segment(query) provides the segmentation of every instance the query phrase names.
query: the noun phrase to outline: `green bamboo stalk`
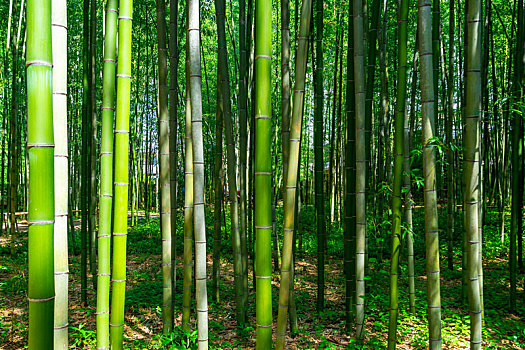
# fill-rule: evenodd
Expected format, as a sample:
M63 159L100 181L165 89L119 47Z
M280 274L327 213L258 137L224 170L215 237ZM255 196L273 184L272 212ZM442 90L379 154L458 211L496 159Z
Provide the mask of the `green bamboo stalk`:
M394 142L394 177L392 203L392 234L390 280L390 300L388 349L395 349L397 344L397 323L399 310L398 293L399 260L401 247L402 227L402 205L401 190L403 179L403 165L404 161L405 133L404 129L406 110L407 60L407 44L408 36L407 32L408 22L408 0L401 0L399 8L398 26L397 31L398 65L396 94Z
M194 178L193 188L194 194L194 202L195 258L196 304L198 336L197 340L199 349L208 349L208 310L206 280L206 244L204 196L204 168L203 145L202 129L201 66L200 25L199 0L190 0L188 3L188 32L187 36L189 44L189 85L191 104L191 127L193 156Z
M11 147L9 167L9 198L10 240L10 253L13 258L16 253L16 239L17 223L16 214L19 183L18 176L19 166L18 155L21 154L20 145L17 141L21 132L18 121L18 112L20 88L20 77L18 73L19 61L19 52L20 38L22 30L24 7L23 0L20 7L17 34L8 45L11 45L12 51L11 97L11 106L10 137L14 147Z
M29 160L28 259L29 280L28 285L29 317L29 349L53 349L54 301L55 297L54 278L54 262L53 239L55 207L54 202L54 169L53 100L52 47L51 0L29 0L27 6L27 51L26 60L27 92L27 144Z
M221 246L222 224L221 220L223 195L222 173L223 143L223 125L222 98L221 89L217 89L217 102L215 128L215 147L214 180L215 184L214 193L215 198L214 205L214 231L213 254L212 279L212 284L213 296L217 304L220 299L220 292L219 288L220 278L220 264ZM220 81L219 73L217 70L217 81Z
M55 215L54 238L55 302L54 349L68 349L68 241L67 237L68 229L68 169L67 88L67 8L65 0L52 0L52 11L53 75L53 121L55 145L54 153L55 169L54 177L55 185Z
M373 0L371 6L371 10L370 29L368 26L368 20L367 2L363 2L364 14L364 41L363 54L367 54L367 58L364 62L365 67L364 72L366 75L365 88L366 92L365 103L365 135L366 159L367 163L366 168L366 177L370 173L370 177L367 181L366 185L368 190L374 183L371 169L372 163L371 151L373 146L372 135L373 135L372 124L373 117L372 110L373 95L375 90L375 78L377 55L377 34L379 26L379 21L381 17L380 10L380 0ZM368 260L366 257L366 264L368 264Z
M97 238L96 225L97 193L97 165L96 161L97 153L97 122L96 91L97 87L96 80L96 46L97 21L96 14L97 8L96 0L91 0L90 15L90 39L89 43L90 47L88 56L90 61L89 68L89 81L90 86L89 93L89 111L88 118L90 118L90 137L89 141L90 167L89 165L90 173L89 212L89 220L88 224L89 236L89 247L90 271L92 275L92 281L93 289L97 290L96 263L97 256L96 253L96 242Z
M511 185L512 189L511 227L510 238L509 260L510 280L510 307L511 311L516 311L516 297L517 275L516 262L516 240L519 238L521 229L520 225L522 216L523 198L519 195L523 190L523 141L522 119L516 111L513 116L512 123L512 181ZM523 57L525 30L523 0L519 0L518 5L517 18L518 30L515 50L514 75L512 84L514 101L523 101L524 94L523 69L523 62L519 62Z
M125 298L126 264L127 213L128 209L128 164L129 142L129 117L131 77L132 17L132 0L119 0L117 87L115 134L115 149L114 202L113 249L112 274L112 285L110 327L111 349L123 349L124 310Z
M163 334L168 334L173 330L172 277L173 272L172 265L172 248L171 209L170 168L170 135L169 122L168 97L169 92L167 78L168 78L167 63L165 0L156 0L156 9L158 61L158 131L159 131L158 140L159 145L158 150L160 177L159 176L160 198L160 213L162 244L162 264L163 302L162 306Z
M102 349L110 348L109 333L109 305L110 285L111 231L113 192L113 130L115 103L115 77L116 55L117 21L117 13L118 0L108 0L106 5L104 49L103 82L102 119L101 142L101 153L100 157L101 171L99 206L98 259L97 304L97 313L96 317L97 329L97 348Z
M271 349L272 339L272 309L271 286L271 251L272 247L271 236L272 229L271 200L271 131L272 127L271 106L271 66L272 44L272 6L270 0L255 0L255 59L254 63L255 75L255 148L254 175L255 203L255 266L256 288L256 349L261 350Z
M87 305L87 249L88 227L88 189L89 185L88 178L88 170L89 166L88 161L89 150L88 137L88 98L90 85L88 83L88 64L89 28L87 24L89 21L89 16L90 0L83 0L83 59L83 79L82 102L82 135L81 168L81 194L80 198L81 216L81 260L80 264L81 286L81 301L83 305Z
M439 43L440 41L439 37L440 33L440 3L442 2L435 0L437 1L432 1L432 41L433 73L434 95L434 99L436 104L436 108L434 108L434 118L439 131L439 127L438 108L437 106L438 102L439 71L440 57L440 47Z
M282 158L283 184L286 192L286 185L288 169L290 146L289 140L290 136L290 118L291 114L290 93L290 88L291 84L290 79L290 7L289 0L281 0L281 117L282 127L281 125L282 151Z
M468 244L465 230L463 230L462 235L462 300L465 306L468 301ZM465 0L464 9L464 19L463 17L464 28L463 47L464 45L463 54L465 55L460 55L460 58L464 56L463 65L462 83L464 84L466 80L468 53L467 45L469 36L467 20L468 16L468 4L470 0ZM462 88L461 93L461 119L463 130L464 131L465 122L466 90L465 85L459 84ZM465 190L465 172L463 172L462 181L462 194ZM462 209L463 219L463 226L466 227L466 211ZM465 143L464 145L465 137L462 138L463 154L464 155ZM463 196L463 208L465 208L464 199L467 197Z
M234 273L236 308L236 316L238 325L242 326L245 322L243 278L243 267L241 247L241 241L239 229L239 215L237 193L237 173L236 169L237 163L235 151L233 125L231 114L231 108L230 87L225 27L225 0L216 0L215 3L217 23L218 43L218 54L219 86L222 100L226 147L227 159L227 168L230 208L231 234L234 262Z
M169 29L169 109L169 138L170 193L171 247L172 288L172 306L177 293L174 293L176 285L176 276L177 216L177 158L178 153L177 146L177 135L178 87L178 68L179 62L178 39L178 28L177 24L178 18L178 0L170 0Z
M480 285L478 279L478 269L481 262L479 253L480 245L480 235L478 222L480 194L480 118L481 96L481 25L481 0L469 0L467 22L468 26L467 61L467 68L465 120L464 141L465 146L464 155L465 187L464 200L466 219L466 237L468 244L468 295L470 315L470 349L482 349L482 325L480 291Z
M248 81L248 71L247 34L246 11L246 0L239 0L239 44L240 56L239 79L238 109L239 121L239 164L240 212L240 231L241 239L242 261L243 295L244 299L243 301L245 313L245 319L247 319L248 301L248 246L247 231L248 227L247 212L247 158L248 154L247 145L248 138L247 121L247 103Z
M455 0L450 0L449 5L449 40L448 75L447 88L448 106L446 126L446 139L449 146L447 149L447 231L447 241L448 266L449 270L453 270L453 251L452 242L454 235L455 198L454 177L454 151L452 147L454 141L453 136L452 125L454 118L454 95L455 91L454 84L454 44L455 22Z
M365 262L366 226L366 170L367 166L366 159L365 113L365 78L363 53L364 45L363 14L362 0L354 0L353 6L354 44L354 66L355 88L355 123L356 173L356 235L355 274L356 288L355 292L356 304L356 337L361 343L364 338L364 328Z
M296 219L296 209L299 161L300 155L301 137L304 102L306 71L310 30L312 0L303 0L301 10L301 18L299 30L298 45L296 53L295 75L295 79L293 108L289 139L289 163L287 168L286 181L286 190L284 200L284 231L280 286L279 293L279 303L276 336L276 349L284 349L288 309L293 282L293 264L294 226Z
M315 98L314 105L314 149L315 163L314 167L315 173L315 197L317 232L317 253L318 257L317 270L317 310L321 312L324 308L325 268L326 234L324 195L324 160L323 153L324 145L323 128L324 112L323 61L323 0L316 0L316 30L315 34L316 46L315 82L314 91Z
M191 102L189 90L187 88L186 93L185 122L185 160L184 211L184 241L183 264L183 291L182 306L183 310L182 315L182 330L190 332L190 311L192 284L192 278L193 230L193 206L194 202L193 195L193 152L192 139L191 116ZM185 64L186 86L189 86L189 44L187 39L186 44L186 60Z
M428 144L435 138L434 90L432 60L431 7L430 0L418 0L418 26L420 65L421 77L420 81L421 89L421 105L423 129L423 164L424 186L425 226L426 254L427 288L429 331L429 346L431 350L440 349L442 341L441 336L441 311L440 290L439 247L436 184L435 157L434 147Z
M412 75L411 80L410 113L405 116L404 128L405 134L404 161L404 176L405 198L404 209L407 243L407 257L408 271L409 293L409 310L412 315L416 313L415 307L414 252L413 241L414 239L412 213L414 203L412 197L410 171L410 146L413 139L413 134L414 130L413 126L415 119L415 105L417 74L418 51L417 53L418 40L416 36L416 44L414 49Z
M345 195L345 215L344 238L344 259L345 281L345 310L346 320L345 327L347 332L351 331L353 324L353 302L355 298L355 258L356 208L355 196L356 182L356 174L355 125L355 110L354 57L353 14L353 0L350 0L348 10L348 31L347 64L346 108L346 125L345 174L346 178Z

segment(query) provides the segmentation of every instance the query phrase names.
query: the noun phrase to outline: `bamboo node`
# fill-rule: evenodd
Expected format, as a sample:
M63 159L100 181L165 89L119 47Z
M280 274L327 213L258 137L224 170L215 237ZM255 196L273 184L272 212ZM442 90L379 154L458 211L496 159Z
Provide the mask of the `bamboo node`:
M25 63L27 64L24 66L28 67L32 65L37 65L42 66L53 67L53 65L52 63L40 60L35 60L31 61Z
M29 226L34 225L46 225L53 224L56 222L53 220L42 220L40 221L28 221L28 224Z
M62 326L54 327L54 330L59 330L68 328L68 324L69 325L67 322L66 324Z
M132 18L133 17L123 16L119 16L118 19L121 20L130 20L131 22Z
M53 297L43 298L32 298L28 297L28 301L31 302L45 302L50 301L55 299L55 296L51 296Z
M46 144L42 143L30 144L28 142L27 147L28 149L31 148L35 147L40 148L53 148L56 146L53 144Z

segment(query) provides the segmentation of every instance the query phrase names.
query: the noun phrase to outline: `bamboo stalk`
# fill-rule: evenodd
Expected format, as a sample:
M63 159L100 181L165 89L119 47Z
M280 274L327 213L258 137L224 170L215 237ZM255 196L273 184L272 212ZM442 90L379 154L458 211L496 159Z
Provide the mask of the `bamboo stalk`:
M119 0L118 37L117 91L115 133L115 144L114 207L113 241L112 282L110 325L110 331L111 349L123 349L124 308L125 302L126 264L127 223L128 205L128 165L129 143L129 118L131 77L132 19L132 0Z
M27 90L27 124L28 132L27 137L29 161L28 258L29 281L28 286L29 316L29 349L53 349L54 301L55 297L54 278L54 262L53 239L55 207L54 200L54 154L53 117L52 40L51 0L29 0L27 6L27 54L26 58Z
M276 336L276 349L284 349L287 320L287 316L293 282L293 264L294 226L296 219L296 209L299 161L300 156L301 136L304 102L306 71L310 30L311 10L312 4L311 0L302 1L301 18L296 56L295 74L295 83L293 97L293 108L289 139L289 163L287 168L286 181L286 189L284 201L284 231L280 286L279 293L279 303Z

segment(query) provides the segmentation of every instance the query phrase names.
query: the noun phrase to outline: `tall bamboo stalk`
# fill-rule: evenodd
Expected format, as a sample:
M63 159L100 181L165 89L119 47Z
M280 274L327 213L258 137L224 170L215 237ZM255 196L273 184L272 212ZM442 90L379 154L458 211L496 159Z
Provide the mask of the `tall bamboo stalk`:
M223 195L222 171L223 145L223 117L222 104L223 106L221 91L219 88L217 91L217 102L215 126L215 148L214 181L215 185L214 192L215 199L214 204L214 231L213 254L212 279L212 285L213 297L216 303L218 303L220 292L219 288L220 278L220 264L221 246L222 224L221 220ZM217 71L217 81L221 80Z
M325 221L324 190L324 151L323 123L324 117L323 113L324 109L323 60L323 0L316 0L315 30L316 52L315 57L316 61L315 65L314 106L314 131L315 183L315 202L316 212L317 234L317 310L322 311L324 307L325 271L326 230Z
M255 117L255 148L254 175L255 203L255 264L256 286L256 321L257 325L256 348L260 350L265 350L271 348L272 334L271 261L271 250L272 246L271 237L272 227L271 204L271 130L272 126L271 107L271 66L272 44L272 13L271 0L255 0L255 66L255 103L254 107Z
M29 161L29 181L28 236L28 265L29 275L28 290L29 312L29 349L53 349L54 299L55 300L53 235L54 227L54 152L52 91L53 87L51 0L29 0L27 6L27 54L26 58L28 131L27 142Z
M416 87L417 77L418 49L418 41L416 36L416 41L413 58L413 62L411 82L410 111L405 117L404 128L405 136L404 159L404 179L405 195L404 212L406 229L407 245L408 283L409 281L409 309L411 314L415 314L415 293L414 250L413 243L414 239L412 215L412 211L414 203L412 198L410 170L411 165L410 146L413 139L415 116L415 107Z
M88 129L88 98L90 86L88 82L88 66L89 28L87 24L89 21L89 16L90 0L83 0L83 55L83 79L82 102L82 128L81 174L80 178L81 182L80 208L81 206L81 260L80 264L81 286L81 301L85 306L87 302L87 248L89 207L88 209L88 197L89 191L88 172L89 162L88 164L89 147L88 138L89 134Z
M435 117L434 110L435 106L433 77L431 19L431 5L429 0L418 0L418 28L420 65L421 77L420 81L421 89L421 105L423 129L423 165L424 187L425 223L426 256L427 288L429 331L429 345L431 350L440 349L442 341L441 334L441 309L440 286L439 255L439 246L436 185L435 156L434 146L428 144L435 138Z
M222 101L225 134L226 138L227 168L230 208L231 235L234 260L234 274L236 306L236 315L238 324L242 326L245 322L243 277L241 243L239 228L239 211L237 193L237 163L235 151L233 125L231 114L231 105L228 57L225 28L225 0L215 0L217 22L218 44L218 65L220 90Z
M206 235L204 199L204 166L202 129L201 66L200 25L199 0L190 0L188 3L188 31L187 36L189 44L189 85L191 104L191 119L194 179L193 187L194 197L194 212L195 246L195 272L196 294L196 302L198 337L198 349L208 349L208 310L206 280Z
M160 183L160 216L162 243L162 281L163 287L162 291L163 295L162 311L163 327L163 334L169 334L173 328L173 319L172 276L173 272L172 263L172 236L171 219L170 158L170 139L168 100L168 83L166 35L166 21L165 0L156 0L156 8L158 63L158 92L159 96L158 117L158 145L160 175L159 179Z
M248 154L247 145L248 140L247 119L248 66L247 40L246 5L246 0L239 0L239 44L240 56L239 79L238 109L239 125L239 177L240 199L240 231L241 239L242 261L243 295L244 299L242 304L246 305L244 309L247 313L248 297L248 246L247 231L248 227L247 212L247 158Z
M405 133L404 129L406 110L407 60L407 44L408 36L407 32L408 22L408 0L401 0L399 8L398 27L397 29L398 65L396 95L395 116L394 155L394 177L392 201L392 236L390 278L390 302L388 348L395 349L397 344L397 321L399 312L398 293L399 260L401 247L402 227L402 205L401 190L403 179L404 152L405 144Z
M311 12L312 0L303 0L301 10L301 20L299 30L298 45L296 53L295 76L294 95L293 108L289 139L289 163L287 168L286 181L286 190L284 200L284 222L283 226L284 230L283 247L281 271L281 279L279 293L279 304L276 335L276 349L284 349L285 338L287 322L287 315L290 298L290 291L293 290L293 264L294 226L296 222L296 209L299 161L300 157L302 122L303 117L306 71L310 31Z
M512 311L516 310L516 287L517 281L516 272L516 239L520 238L522 210L523 204L523 183L522 179L523 169L523 122L519 116L519 114L515 112L513 116L512 123L512 204L511 222L510 243L509 262L510 278L510 308ZM523 0L518 0L517 22L518 26L518 30L516 44L516 53L514 65L514 75L512 84L514 101L523 101L524 91L524 76L522 59L523 59L525 31Z
M97 347L102 349L110 347L109 332L109 312L110 278L111 213L113 198L113 130L115 103L115 79L116 57L117 20L118 14L117 10L118 0L108 0L106 6L104 49L103 83L102 119L101 142L101 153L100 158L101 170L99 208L98 255L97 310L96 320L97 326Z
M54 175L55 187L55 215L54 238L55 298L54 349L68 349L68 241L67 237L68 229L68 153L67 102L67 11L66 0L52 0L52 36L53 50L53 121L55 145L54 153L55 169Z
M96 263L96 242L97 238L96 225L97 193L97 166L96 162L98 146L97 137L97 122L96 91L97 87L96 80L96 65L97 47L96 43L97 23L96 13L97 9L96 4L96 0L91 0L90 11L90 37L89 46L90 44L88 59L90 60L88 76L89 76L88 83L90 84L89 95L89 109L88 118L90 118L89 159L90 164L89 168L90 174L89 201L89 223L88 221L90 271L92 275L92 281L93 289L97 290Z
M480 118L481 96L481 25L481 0L469 0L467 22L468 26L467 61L467 70L464 142L465 147L464 154L465 187L464 200L466 219L466 237L468 244L468 286L469 292L470 328L470 337L471 349L482 349L482 325L480 291L480 285L478 279L478 269L481 262L479 253L480 245L479 217L480 185Z
M124 311L126 272L126 249L127 227L128 195L128 165L129 143L129 119L131 72L131 56L132 38L131 34L132 26L132 0L119 0L118 47L117 89L115 133L115 157L114 164L115 168L114 181L114 214L113 237L112 286L110 324L111 349L122 349L123 345Z
M176 295L174 292L176 284L176 273L177 213L177 158L178 153L177 146L177 132L178 90L178 66L179 62L178 39L178 0L170 0L169 27L169 121L169 127L170 179L170 199L171 240L171 257L172 279L172 305Z
M356 288L355 292L356 304L356 336L359 341L363 341L364 337L364 322L365 270L366 218L366 170L367 166L366 159L365 112L365 84L364 57L363 59L364 45L363 12L362 0L354 0L353 6L354 44L354 67L355 89L355 129L356 169L356 235L355 278Z
M185 173L184 192L184 241L183 264L183 285L182 308L182 329L189 332L190 330L190 310L192 286L192 272L193 268L192 264L193 244L193 206L194 202L193 195L193 152L192 139L191 116L191 102L189 89L186 89L185 126L185 164L184 169ZM189 67L189 43L186 39L186 60L185 64L186 86L190 86L189 81L190 76Z
M372 161L371 152L374 141L373 142L374 133L372 129L373 117L372 108L373 96L375 89L375 80L377 49L377 34L379 26L380 14L380 0L373 0L371 6L371 11L370 28L368 25L369 20L368 15L368 8L367 1L363 2L364 28L364 38L363 55L368 55L364 61L365 87L366 92L365 105L365 134L366 138L365 143L365 149L367 165L366 164L367 189L374 184L372 168ZM368 258L365 258L365 264L367 264ZM369 243L365 243L367 248ZM366 247L366 257L368 255Z
M449 146L447 149L447 240L448 266L449 270L453 270L453 261L452 242L455 230L454 231L455 222L454 218L455 212L454 169L454 151L452 147L454 141L453 138L453 129L452 131L454 116L454 94L455 90L454 77L454 49L455 17L455 0L450 0L449 5L449 46L448 69L448 79L447 83L448 99L448 107L446 125L446 139Z
M289 140L290 136L290 121L291 114L290 91L291 84L290 79L290 4L289 0L281 0L281 117L282 124L281 128L282 138L282 160L283 184L286 189L287 172L289 160L290 146Z
M345 282L345 303L346 325L346 331L350 332L353 326L353 311L355 288L355 256L356 210L355 192L356 186L356 167L355 132L355 93L354 70L354 51L353 18L353 0L350 0L348 10L348 31L347 68L346 105L345 109L346 117L346 133L345 166L346 185L345 188L345 215L344 238L344 260Z

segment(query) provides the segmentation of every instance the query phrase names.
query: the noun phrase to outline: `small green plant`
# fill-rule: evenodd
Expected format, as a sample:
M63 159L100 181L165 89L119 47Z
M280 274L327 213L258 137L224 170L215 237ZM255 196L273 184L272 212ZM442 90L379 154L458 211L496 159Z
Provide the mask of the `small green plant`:
M78 327L70 326L70 343L73 348L86 348L84 347L90 348L96 346L96 334L93 330L89 330L85 328L85 324L81 323Z

